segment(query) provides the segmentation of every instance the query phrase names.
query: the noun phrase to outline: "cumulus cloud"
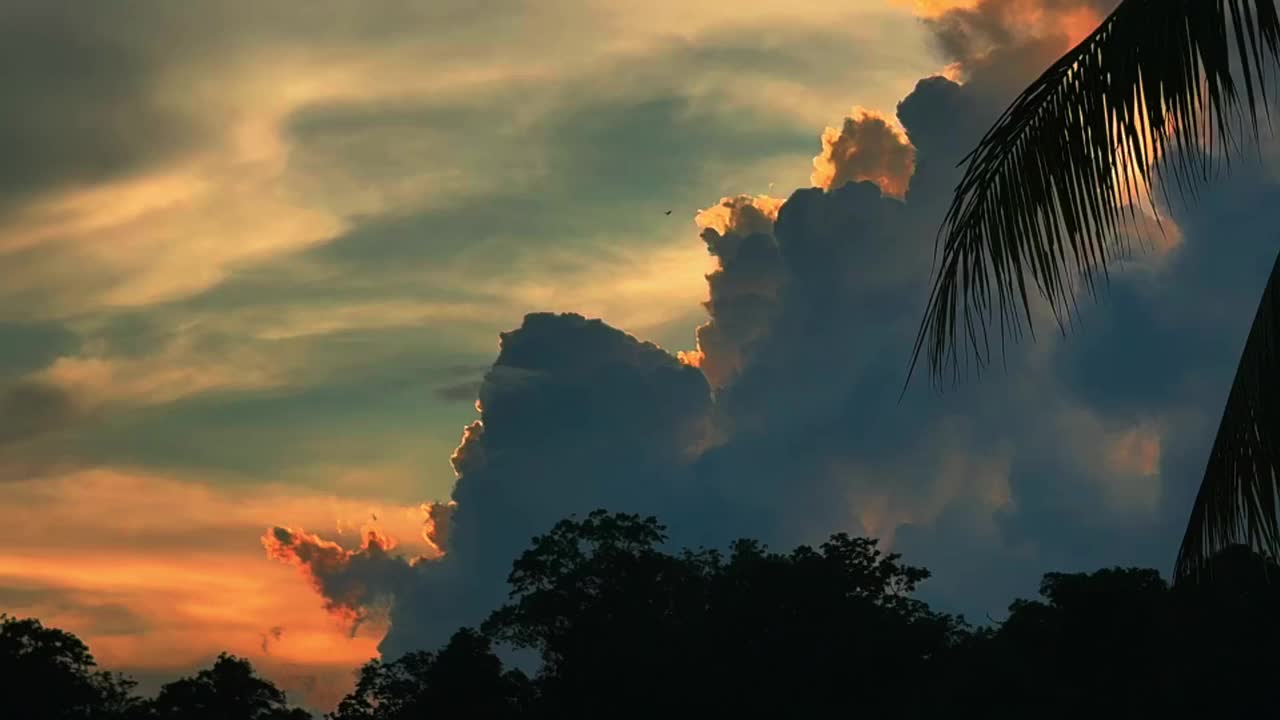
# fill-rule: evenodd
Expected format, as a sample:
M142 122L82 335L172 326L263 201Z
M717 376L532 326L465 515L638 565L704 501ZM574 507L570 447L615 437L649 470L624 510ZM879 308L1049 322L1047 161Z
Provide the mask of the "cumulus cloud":
M745 353L754 341L767 332L777 308L778 297L783 279L777 271L777 244L771 232L783 200L766 196L739 196L732 198L723 198L720 203L700 212L695 219L708 251L717 261L717 268L706 276L710 297L704 305L712 319L696 331L696 350L679 354L682 360L701 369L714 389L725 386L738 371Z
M884 194L900 198L904 196L914 168L915 151L903 131L888 118L878 112L855 107L851 115L845 118L841 128L826 127L821 137L822 151L814 160L814 171L811 177L811 185L827 189L835 189L851 182L871 181L880 187Z
M1049 65L1044 62L1025 68L996 69L1016 56L1029 60L1059 55L1084 39L1119 4L1119 0L980 0L972 2L934 2L922 15L939 48L960 75L967 80L978 74L998 72L1023 74L1040 72Z
M479 419L468 426L452 459L457 478L450 502L428 504L425 538L445 553L437 561L412 563L392 555L382 538L348 551L301 532L274 529L266 536L275 556L305 567L329 606L351 620L358 620L365 602L386 605L386 597L395 596L385 651L392 654L443 641L457 624L474 623L503 596L503 584L510 561L530 540L566 514L608 506L625 507L666 516L688 508L700 492L689 466L705 442L711 393L704 375L656 346L581 315L530 314L516 330L501 335L499 356L485 376L478 394ZM377 574L383 573L387 583L376 585Z
M680 544L720 544L745 534L776 544L819 541L836 530L877 534L936 572L925 594L977 620L1000 612L1013 594L1032 592L1041 571L1112 564L1167 562L1199 470L1196 461L1218 410L1255 297L1233 288L1228 305L1243 316L1238 325L1210 328L1205 313L1187 312L1186 289L1204 290L1231 273L1207 262L1204 237L1212 237L1224 194L1181 227L1182 247L1153 273L1116 278L1113 299L1085 317L1102 325L1094 341L1046 339L1011 351L1007 376L937 398L917 389L898 402L909 352L927 291L935 234L958 178L955 166L1016 91L1071 40L1069 18L1095 17L1107 3L983 1L931 5L926 19L963 82L941 76L922 79L897 108L897 124L882 116L859 114L825 137L813 186L786 198L730 196L697 215L699 238L717 264L707 277L709 321L696 331L697 349L677 357L607 325L576 315L533 314L501 340L499 356L478 389L478 411L452 458L457 478L440 560L412 565L401 559L380 591L396 594L384 654L439 644L457 624L472 623L501 600L508 564L530 538L563 516L600 508L660 515ZM1204 331L1223 343L1181 353L1176 349ZM330 603L343 595L321 587Z

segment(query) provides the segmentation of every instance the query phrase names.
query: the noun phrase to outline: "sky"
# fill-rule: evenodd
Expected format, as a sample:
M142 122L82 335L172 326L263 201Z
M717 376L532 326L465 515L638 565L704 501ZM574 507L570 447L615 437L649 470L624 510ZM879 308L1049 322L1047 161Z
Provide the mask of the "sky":
M1006 365L940 394L919 378L898 402L914 335L925 305L935 237L963 157L1017 91L1102 19L1114 0L761 0L757 2L553 0L53 3L19 0L0 7L0 71L9 107L0 122L0 432L0 611L38 618L84 637L102 665L155 684L233 651L314 708L332 707L364 660L437 644L499 603L511 559L560 517L597 508L657 514L676 544L718 546L747 535L784 548L842 532L869 534L935 573L921 596L974 621L1000 616L1014 595L1033 595L1042 572L1135 564L1168 571L1275 248L1276 158L1271 142L1188 208L1173 208L1064 337L1040 311L1036 341L1011 345Z

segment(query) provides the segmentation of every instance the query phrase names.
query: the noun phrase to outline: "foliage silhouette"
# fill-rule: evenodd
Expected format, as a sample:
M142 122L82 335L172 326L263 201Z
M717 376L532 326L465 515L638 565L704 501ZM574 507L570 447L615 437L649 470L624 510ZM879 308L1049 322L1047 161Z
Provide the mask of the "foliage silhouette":
M562 521L516 561L510 578L513 602L494 613L483 629L498 639L539 651L545 664L539 676L540 706L549 717L577 717L680 712L808 714L846 705L852 695L866 711L901 711L914 703L908 688L929 671L929 658L946 650L960 634L960 621L934 612L907 595L929 574L923 569L898 565L896 556L880 554L875 541L838 535L816 550L804 546L787 555L773 553L751 540L734 543L727 558L714 551L664 553L664 532L654 519L596 512L583 519Z
M372 661L361 669L355 690L342 700L337 710L328 716L332 720L407 720L439 714L443 716L493 719L522 717L530 709L534 690L528 678L518 671L504 671L500 659L493 653L491 639L466 627L456 633L439 653L411 652L392 662Z
M1080 288L1093 297L1099 279L1107 279L1109 259L1145 231L1137 213L1144 204L1157 214L1153 192L1157 188L1169 207L1175 194L1187 205L1199 188L1243 150L1243 139L1258 141L1260 113L1270 122L1268 83L1280 61L1280 18L1274 0L1124 0L1094 32L1061 58L1016 99L963 162L965 170L939 235L940 259L911 360L908 381L923 354L935 383L949 374L955 382L971 361L978 373L991 361L990 332L997 326L1001 352L1026 329L1032 331L1032 296L1037 293L1050 307L1063 334L1076 307ZM1212 555L1237 542L1280 555L1280 343L1279 258L1254 320L1175 564L1176 581L1200 573Z
M133 682L118 675L96 670L96 663L87 646L75 636L61 630L45 627L36 619L18 619L0 613L0 696L3 700L4 716L18 718L43 718L49 720L77 720L85 718L123 719L137 710L137 700L132 697Z
M211 668L199 671L195 676L183 678L163 686L156 697L150 704L151 715L158 720L308 720L311 715L302 709L288 707L285 694L268 681L258 677L247 660L223 653L216 660Z
M477 630L462 628L437 652L411 652L395 660L369 662L329 720L408 720L435 716L495 719L629 717L664 714L817 716L856 715L925 718L971 715L992 718L1185 715L1245 719L1275 714L1271 686L1278 670L1280 565L1244 545L1230 546L1206 562L1205 571L1171 588L1155 570L1128 568L1044 575L1038 600L1014 600L1003 623L975 629L911 596L929 574L879 550L875 540L838 534L819 547L775 554L753 540L739 540L727 550L667 551L664 528L653 518L599 512L559 522L513 563L510 599ZM287 705L286 696L242 659L224 654L209 668L164 686L153 700L138 700L129 681L96 671L88 650L74 635L6 617L0 627L0 677L5 684L0 716L26 719L195 720L301 720L311 715ZM494 643L536 650L542 664L533 678L504 668Z

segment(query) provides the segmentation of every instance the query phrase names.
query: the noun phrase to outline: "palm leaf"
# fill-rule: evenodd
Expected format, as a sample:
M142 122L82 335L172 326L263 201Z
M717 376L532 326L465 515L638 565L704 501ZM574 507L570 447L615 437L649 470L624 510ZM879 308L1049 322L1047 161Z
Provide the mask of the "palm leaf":
M1215 554L1235 544L1245 544L1274 557L1280 557L1280 518L1277 501L1280 496L1280 386L1275 375L1280 367L1280 256L1271 273L1241 358L1175 565L1175 580L1187 579L1201 573Z
M913 353L907 383L924 353L935 383L949 374L955 382L971 361L979 373L991 361L990 333L997 325L1002 358L1008 340L1020 338L1025 328L1033 334L1031 290L1043 297L1064 334L1081 286L1093 297L1099 275L1106 279L1109 261L1121 247L1120 239L1144 233L1136 209L1145 203L1158 218L1151 188L1189 200L1215 170L1213 157L1229 159L1240 151L1242 134L1257 137L1259 114L1267 109L1267 70L1280 63L1280 20L1273 0L1125 0L1095 31L1036 80L1010 106L962 164L967 166L939 234L941 257Z

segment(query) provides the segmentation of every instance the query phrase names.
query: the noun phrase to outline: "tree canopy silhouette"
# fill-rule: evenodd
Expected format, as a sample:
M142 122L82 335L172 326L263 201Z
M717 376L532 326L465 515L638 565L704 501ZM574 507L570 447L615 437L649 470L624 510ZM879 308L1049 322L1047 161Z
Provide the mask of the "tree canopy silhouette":
M158 720L308 720L312 717L304 710L288 706L285 694L270 682L257 676L248 660L223 653L217 658L212 667L200 671L195 675L164 685L149 706L150 715Z
M816 716L853 715L929 718L968 714L991 718L1182 715L1249 719L1273 714L1280 626L1273 613L1280 600L1280 565L1244 545L1231 546L1212 557L1204 572L1172 589L1155 570L1130 568L1044 575L1037 600L1014 600L1004 621L976 629L912 596L929 572L880 551L875 540L837 534L821 545L778 554L749 539L731 544L727 552L666 549L664 528L653 518L598 512L557 523L513 563L510 600L477 629L460 628L443 648L368 663L329 720L414 720L432 716L493 719L664 716ZM131 682L97 671L86 646L67 632L44 628L36 621L5 618L0 626L1 715L7 718L145 720L302 720L310 717L243 659L223 654L208 668L165 685L148 701L133 696ZM514 646L535 652L540 663L533 677L506 668L500 657Z
M132 697L133 682L118 675L97 670L95 661L87 646L77 637L61 630L45 627L36 619L19 619L0 613L0 695L8 718L46 718L50 720L79 720L85 718L124 719L137 709L138 700Z
M336 711L329 716L333 720L407 720L433 716L497 719L527 716L533 697L533 688L528 678L518 671L504 671L501 660L493 653L491 638L464 627L456 633L439 653L411 652L391 662L372 661L361 669L355 690L342 700Z

